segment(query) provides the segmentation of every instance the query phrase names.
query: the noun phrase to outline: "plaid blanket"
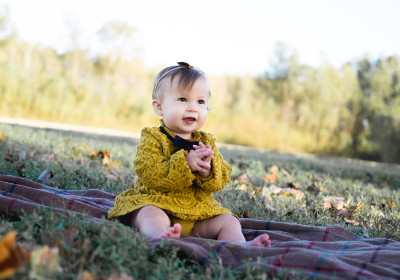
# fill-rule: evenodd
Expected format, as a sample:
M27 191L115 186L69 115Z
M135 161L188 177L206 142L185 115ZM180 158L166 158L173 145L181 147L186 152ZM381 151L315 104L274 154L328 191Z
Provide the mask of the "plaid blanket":
M250 240L263 233L268 233L272 241L272 248L258 248L221 241L210 240L193 237L183 237L179 239L168 239L169 243L179 248L181 255L205 264L215 261L219 261L222 265L238 270L246 271L248 265L257 270L267 272L270 276L284 271L288 277L300 279L305 276L318 279L400 279L400 242L383 238L363 238L338 225L320 226L312 226L290 223L284 223L252 219L240 219L246 240ZM16 215L43 207L62 212L87 213L99 222L101 217L106 217L108 209L112 207L115 195L97 189L83 190L62 190L17 177L6 175L0 175L0 212L10 213ZM155 241L152 245L157 245L160 241Z

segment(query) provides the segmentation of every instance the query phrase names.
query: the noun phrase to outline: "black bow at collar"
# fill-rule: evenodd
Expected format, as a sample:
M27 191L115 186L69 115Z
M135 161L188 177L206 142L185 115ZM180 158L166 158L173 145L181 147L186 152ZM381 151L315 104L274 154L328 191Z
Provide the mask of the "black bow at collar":
M173 137L165 130L163 126L159 126L160 130L163 134L167 135L168 139L172 141L173 143L177 148L176 152L182 149L186 150L190 150L194 149L193 146L194 145L199 145L199 141L189 141L177 135L174 137Z

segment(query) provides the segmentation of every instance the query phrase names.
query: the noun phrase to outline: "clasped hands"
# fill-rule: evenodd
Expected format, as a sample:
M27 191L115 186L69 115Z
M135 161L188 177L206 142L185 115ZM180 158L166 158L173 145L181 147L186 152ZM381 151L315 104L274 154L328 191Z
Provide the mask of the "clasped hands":
M199 145L193 145L194 150L190 150L188 154L185 155L187 163L188 163L189 167L192 171L193 172L198 172L200 176L204 177L208 177L211 173L211 159L214 154L213 150L209 144L205 145L201 142L199 142Z

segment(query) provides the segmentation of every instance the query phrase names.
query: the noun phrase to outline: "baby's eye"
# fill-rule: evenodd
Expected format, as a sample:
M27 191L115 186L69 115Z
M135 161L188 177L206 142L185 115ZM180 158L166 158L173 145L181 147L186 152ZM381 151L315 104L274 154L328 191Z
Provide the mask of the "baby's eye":
M198 100L198 103L201 104L206 104L205 100Z
M179 100L177 101L186 102L187 100L187 99L183 97L181 97L177 99Z

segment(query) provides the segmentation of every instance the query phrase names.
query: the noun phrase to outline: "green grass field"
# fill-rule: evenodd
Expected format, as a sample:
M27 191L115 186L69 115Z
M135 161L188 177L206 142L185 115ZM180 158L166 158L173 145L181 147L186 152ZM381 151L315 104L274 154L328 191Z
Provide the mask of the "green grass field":
M344 159L321 158L310 155L295 155L235 146L221 145L220 151L233 168L232 180L224 190L216 194L216 198L238 216L312 225L339 224L363 237L383 237L400 241L400 167L396 165L381 164ZM0 237L13 230L18 231L17 240L27 251L46 245L59 248L59 267L53 279L77 279L85 271L92 275L107 276L113 273L125 273L137 279L241 279L243 273L224 268L217 262L205 267L193 261L180 258L178 252L166 243L156 248L149 247L142 236L134 230L107 220L100 232L92 230L88 223L77 217L68 217L50 212L44 213L28 213L20 217L13 217L3 213L0 222ZM0 123L0 173L24 177L35 181L44 170L51 170L53 176L48 184L61 189L78 189L95 188L116 194L130 187L135 176L132 168L138 139L25 127ZM23 266L13 279L25 279L32 274L32 266ZM266 274L255 273L256 269L249 266L246 274L247 279L266 279ZM285 275L278 275L276 279L285 279ZM114 235L117 230L118 238Z

